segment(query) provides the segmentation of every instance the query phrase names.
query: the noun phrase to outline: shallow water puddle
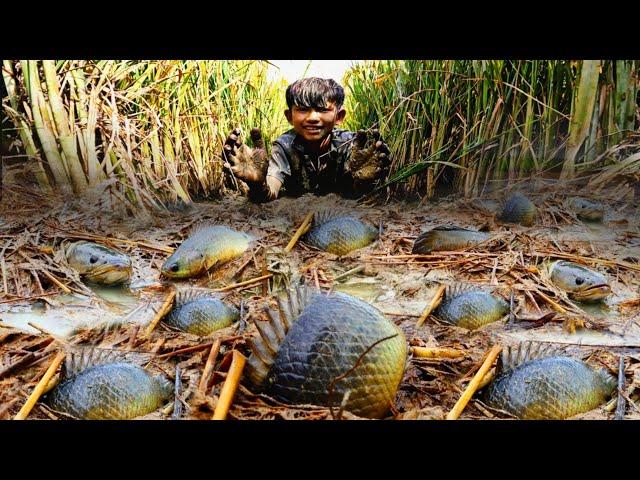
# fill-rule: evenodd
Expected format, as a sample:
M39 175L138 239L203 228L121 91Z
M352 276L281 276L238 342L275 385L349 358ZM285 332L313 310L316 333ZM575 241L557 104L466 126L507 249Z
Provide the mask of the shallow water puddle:
M77 295L61 295L50 298L60 306L46 308L42 302L35 302L28 306L20 305L11 307L6 311L0 313L0 326L11 327L30 333L36 334L41 332L29 324L35 325L56 336L66 338L70 336L79 329L100 327L110 325L115 325L127 322L133 323L146 324L152 320L155 313L150 302L141 300L135 291L125 287L108 287L92 285L89 286L103 302L102 306L89 297ZM139 285L135 288L140 288L145 285Z
M629 333L623 336L605 332L583 329L570 334L559 327L550 328L543 330L539 329L533 330L511 331L498 333L498 336L515 342L524 341L531 341L590 346L629 347L640 347L640 335Z

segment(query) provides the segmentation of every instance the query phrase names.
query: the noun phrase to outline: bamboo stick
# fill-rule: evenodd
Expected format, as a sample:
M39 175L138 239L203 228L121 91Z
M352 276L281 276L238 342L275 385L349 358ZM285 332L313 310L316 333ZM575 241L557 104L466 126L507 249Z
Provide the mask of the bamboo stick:
M218 355L221 344L221 340L217 338L211 347L203 372L198 388L199 392L203 394L205 393L209 378L214 367L215 361Z
M56 356L43 376L36 386L31 394L23 406L13 420L25 420L39 399L51 379L66 356L66 352L61 351Z
M542 297L553 309L562 314L567 313L567 310L554 301L545 294L538 290L536 290L536 293Z
M352 275L363 271L365 267L364 265L360 265L358 266L353 268L333 278L333 282L334 282Z
M212 418L214 420L225 420L232 401L236 390L239 383L246 360L246 359L241 353L234 349L233 354L232 362L224 384Z
M265 275L241 282L232 284L228 286L220 288L214 289L212 290L218 292L223 292L235 289L241 287L256 283L273 276L272 274Z
M481 382L491 367L491 366L498 356L502 349L502 345L494 345L492 349L489 352L484 362L467 387L460 398L446 417L447 420L457 420L478 388Z
M444 285L440 285L431 301L427 306L418 320L416 326L419 327L423 324L434 309L438 306L442 299L446 286Z
M170 291L161 307L147 328L144 334L144 337L149 337L151 333L155 328L160 321L164 316L171 308L176 295L176 290Z
M420 358L460 358L465 356L465 353L463 351L451 348L441 347L419 347L415 346L410 348L414 356Z
M309 212L304 219L302 223L291 239L287 246L285 248L285 252L290 252L293 248L299 239L306 231L310 224L313 219L314 214L313 212Z

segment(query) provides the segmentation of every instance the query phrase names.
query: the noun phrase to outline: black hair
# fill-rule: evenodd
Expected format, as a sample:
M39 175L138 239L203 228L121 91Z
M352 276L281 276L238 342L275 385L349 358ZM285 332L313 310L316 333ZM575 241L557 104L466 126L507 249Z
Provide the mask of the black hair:
M314 77L309 77L298 80L288 86L286 92L286 100L289 110L294 105L302 107L309 107L314 108L326 106L328 102L335 102L338 111L343 105L345 96L343 87L332 79L325 79Z

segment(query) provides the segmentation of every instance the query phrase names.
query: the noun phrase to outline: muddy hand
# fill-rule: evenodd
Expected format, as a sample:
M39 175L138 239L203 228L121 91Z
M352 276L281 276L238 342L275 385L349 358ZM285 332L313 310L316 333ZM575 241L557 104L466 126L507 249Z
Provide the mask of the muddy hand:
M265 146L260 129L256 128L252 129L250 133L254 148L249 147L240 141L241 130L236 127L227 138L223 147L223 157L225 167L229 168L239 179L250 182L255 182L262 183L265 179L268 163Z
M390 164L388 147L381 138L378 130L373 130L370 139L364 130L360 130L356 134L352 148L351 155L348 164L348 168L352 173L353 177L358 180L372 180L386 176Z

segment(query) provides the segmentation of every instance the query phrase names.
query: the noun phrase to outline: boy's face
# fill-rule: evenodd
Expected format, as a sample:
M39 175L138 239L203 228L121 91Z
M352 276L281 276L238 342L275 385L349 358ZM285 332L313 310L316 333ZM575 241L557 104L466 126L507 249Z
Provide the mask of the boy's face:
M329 136L335 126L340 124L344 119L346 112L342 107L339 111L334 102L329 102L323 107L306 107L294 105L291 109L285 111L286 118L293 127L297 134L301 135L305 141L314 143L321 142Z

